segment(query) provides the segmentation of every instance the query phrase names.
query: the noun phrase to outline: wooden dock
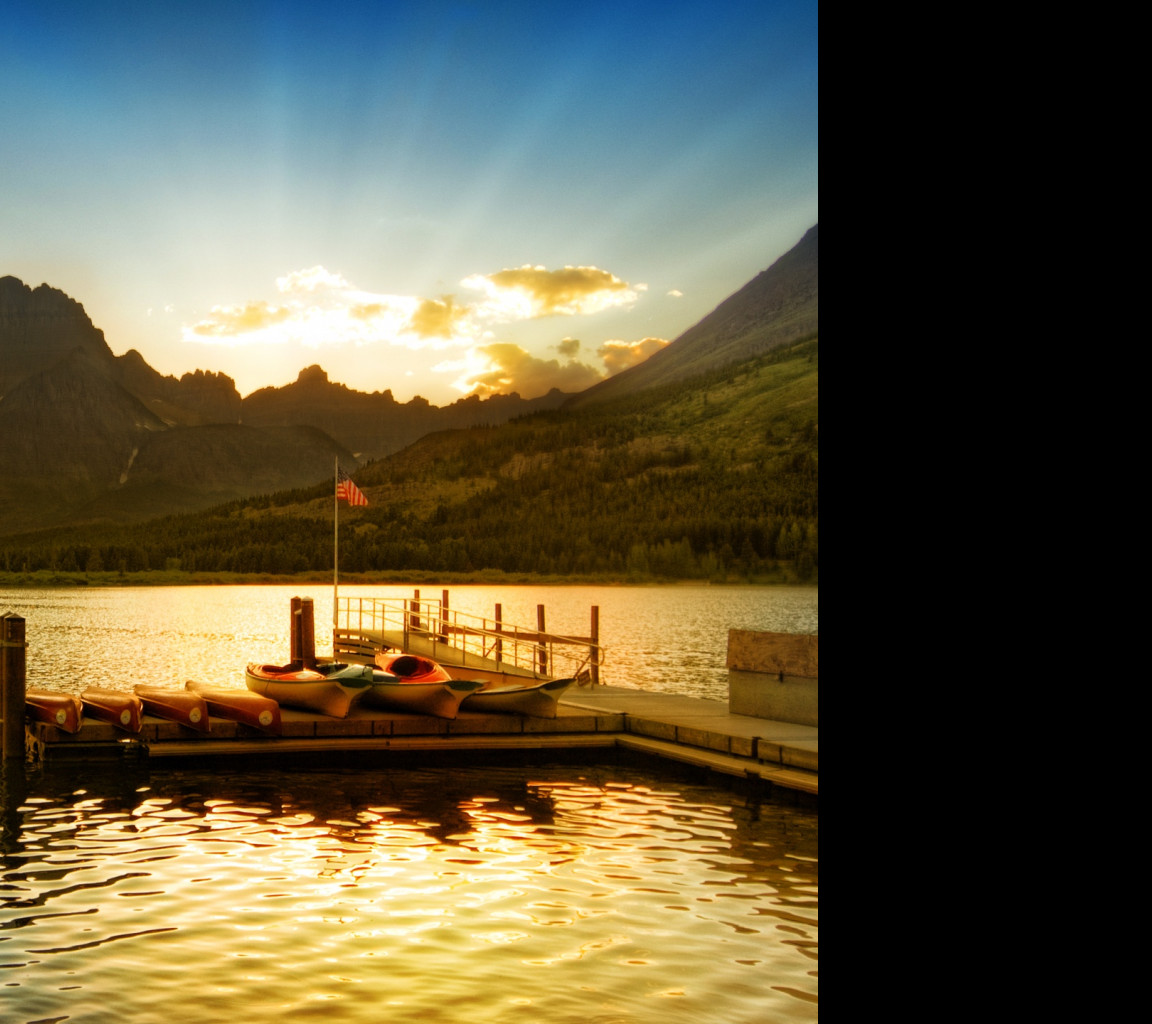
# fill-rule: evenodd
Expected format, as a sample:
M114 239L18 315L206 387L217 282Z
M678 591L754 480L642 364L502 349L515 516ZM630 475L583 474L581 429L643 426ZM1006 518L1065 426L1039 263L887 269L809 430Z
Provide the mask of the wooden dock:
M228 758L299 757L310 754L375 755L434 751L465 756L470 752L514 752L543 755L579 752L594 761L598 751L621 749L818 795L818 729L729 714L724 703L600 685L562 696L556 719L462 712L454 719L357 707L344 720L282 707L280 736L270 736L235 721L212 717L208 733L199 733L176 723L144 714L139 734L130 735L108 723L85 717L79 731L73 734L39 721L25 724L27 756L46 763L87 759L136 758L159 762Z
M86 715L75 733L24 715L24 619L7 614L0 625L0 668L5 758L30 758L41 762L128 759L170 763L239 757L251 762L281 757L298 766L330 755L345 760L363 756L387 762L390 756L424 754L445 759L487 756L576 757L590 761L620 751L676 762L786 790L818 796L818 726L731 712L729 703L592 683L585 678L562 695L555 718L460 711L455 719L357 706L342 720L282 706L277 736L230 719L210 715L207 733L144 713L137 733ZM293 656L314 657L308 632L301 631L293 646ZM730 641L730 671L743 663L733 656ZM780 685L787 679L783 669L778 673Z

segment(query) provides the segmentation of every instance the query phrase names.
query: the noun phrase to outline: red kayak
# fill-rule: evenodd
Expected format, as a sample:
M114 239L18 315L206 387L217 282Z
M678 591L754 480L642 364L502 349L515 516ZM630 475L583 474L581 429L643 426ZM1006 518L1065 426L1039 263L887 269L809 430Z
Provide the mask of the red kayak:
M85 689L81 695L84 714L98 720L106 722L132 734L140 733L143 708L141 699L136 695L101 689Z
M138 685L134 688L136 695L141 699L145 713L150 715L178 723L192 729L206 733L210 731L208 706L204 698L190 691Z
M32 720L53 725L66 732L74 734L79 732L82 723L83 709L81 699L73 695L53 692L32 690L25 693L26 714Z
M276 701L247 690L208 686L189 679L185 685L186 690L195 693L204 699L211 715L238 722L272 735L280 735L282 730L280 707Z

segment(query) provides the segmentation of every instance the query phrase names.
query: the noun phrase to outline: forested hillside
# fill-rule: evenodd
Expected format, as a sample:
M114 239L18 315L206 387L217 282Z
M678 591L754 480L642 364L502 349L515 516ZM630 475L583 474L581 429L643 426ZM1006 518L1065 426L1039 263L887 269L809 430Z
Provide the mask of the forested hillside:
M340 577L373 579L415 571L444 574L487 572L630 580L667 579L818 581L818 341L813 338L704 375L576 410L537 413L499 426L437 433L354 473L370 504L365 509L339 505ZM206 512L160 519L136 527L42 533L6 539L0 569L11 573L175 570L192 573L294 574L332 571L334 488L329 484L230 503Z

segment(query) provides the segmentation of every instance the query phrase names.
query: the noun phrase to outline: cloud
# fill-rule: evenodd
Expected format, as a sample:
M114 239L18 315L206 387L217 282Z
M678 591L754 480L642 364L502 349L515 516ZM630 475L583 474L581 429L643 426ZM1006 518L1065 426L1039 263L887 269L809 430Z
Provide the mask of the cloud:
M610 308L630 305L637 299L637 291L611 273L592 267L566 267L559 270L549 270L544 267L525 265L517 269L507 269L486 275L471 275L461 282L461 286L484 293L483 316L496 320L519 320L555 315L586 315Z
M421 337L433 337L450 338L456 335L457 331L468 323L471 311L466 307L457 306L452 296L445 296L438 300L426 299L420 301L409 318L408 330Z
M332 291L356 291L340 274L327 271L324 267L319 265L304 270L295 271L276 279L276 286L281 293L288 294L301 292L314 293L319 290Z
M186 336L189 331L199 340L225 341L261 332L272 326L285 323L294 315L289 306L275 306L265 302L251 302L240 306L214 306L208 318L185 328Z
M603 379L603 374L593 367L573 360L563 363L555 359L541 359L512 343L494 343L475 347L463 363L454 364L453 369L464 369L453 385L463 392L482 395L518 393L525 398L540 397L555 388L572 393L584 390ZM446 363L441 369L450 368Z
M598 347L597 354L603 361L609 376L613 375L640 363L669 344L667 340L655 337L647 337L638 342L632 343L619 340L609 340Z
M455 347L468 352L460 361L441 365L475 375L466 388L496 389L496 382L512 375L517 383L530 382L533 388L549 374L555 386L578 391L604 374L576 360L581 342L568 337L556 345L560 360L539 360L519 348L520 357L492 347L492 325L555 316L585 315L634 303L643 285L633 287L607 271L592 267L567 267L557 270L528 266L464 278L461 286L483 293L478 302L462 302L451 294L433 298L375 293L359 289L340 274L317 265L275 278L279 301L257 300L238 305L215 305L208 316L181 329L185 342L234 346L291 343L314 349L336 346L391 345L413 350ZM623 366L624 355L613 351L613 365Z

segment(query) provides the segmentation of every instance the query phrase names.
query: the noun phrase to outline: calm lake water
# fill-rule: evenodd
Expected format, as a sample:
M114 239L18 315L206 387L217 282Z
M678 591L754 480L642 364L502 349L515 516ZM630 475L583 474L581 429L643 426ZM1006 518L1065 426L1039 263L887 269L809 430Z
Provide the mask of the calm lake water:
M5 766L0 793L0 1020L179 1024L270 1020L490 1022L609 1024L796 1021L818 1020L818 812L786 797L759 802L742 789L671 765L620 763L329 768ZM252 587L0 591L0 608L26 617L28 686L72 690L88 685L130 686L141 679L179 687L187 677L241 687L245 661L287 661L290 597L311 595L316 603L318 654L331 619L332 588ZM609 657L603 681L726 700L724 658L728 627L818 632L816 588L452 588L451 607L485 616L501 601L506 621L534 624L536 604L545 603L550 631L585 633L595 603ZM412 588L340 588L342 596L411 596ZM421 587L422 598L439 597L442 588Z

